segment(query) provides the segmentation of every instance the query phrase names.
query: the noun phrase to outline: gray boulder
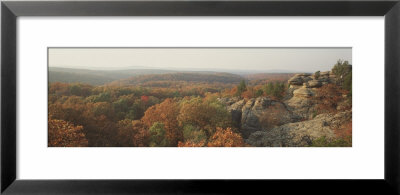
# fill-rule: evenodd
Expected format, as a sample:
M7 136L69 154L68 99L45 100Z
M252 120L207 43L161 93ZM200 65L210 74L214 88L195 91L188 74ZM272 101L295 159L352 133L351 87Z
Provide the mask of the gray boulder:
M308 82L308 86L306 87L313 88L318 88L322 86L322 82L318 80L311 80L309 81Z
M304 87L303 87L301 88L300 88L296 90L293 91L293 97L308 98L313 96L314 95L314 91L308 88Z
M291 85L302 85L304 81L303 81L302 77L298 76L296 76L292 77L292 78L288 80L288 83Z
M243 137L246 138L252 133L262 130L273 128L276 126L294 121L294 118L284 103L277 101L264 97L259 97L246 100L242 99L226 107L231 114L234 126L238 128ZM230 102L225 100L221 100L223 101Z

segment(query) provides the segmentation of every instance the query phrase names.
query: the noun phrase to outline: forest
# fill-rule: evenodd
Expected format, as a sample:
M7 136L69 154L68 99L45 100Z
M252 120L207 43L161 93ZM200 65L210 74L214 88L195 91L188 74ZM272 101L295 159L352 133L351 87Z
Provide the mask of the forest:
M49 69L48 102L48 147L55 147L225 147L247 147L255 145L245 141L250 137L242 133L241 126L243 122L236 120L233 116L233 112L223 100L227 99L234 102L247 101L263 98L286 106L286 102L294 96L289 80L294 77L295 73L268 73L249 75L241 75L219 72L186 72L166 71L158 72L150 71L124 78L120 77L106 76L106 71L99 73L85 72L85 78L94 82L82 81L79 71L72 71L64 70L60 71ZM309 98L313 105L313 117L326 112L337 113L338 102L347 102L347 110L351 109L351 66L346 62L339 61L330 71L337 75L334 83L327 84L315 89L315 94ZM340 132L342 136L329 140L325 137L321 137L310 142L308 146L348 146L351 141L351 126ZM270 120L268 127L272 129L284 124ZM300 122L308 119L304 118L298 119L291 117L292 122ZM62 81L55 81L58 75L63 75ZM317 79L320 73L315 72L311 75ZM105 78L100 80L94 78Z

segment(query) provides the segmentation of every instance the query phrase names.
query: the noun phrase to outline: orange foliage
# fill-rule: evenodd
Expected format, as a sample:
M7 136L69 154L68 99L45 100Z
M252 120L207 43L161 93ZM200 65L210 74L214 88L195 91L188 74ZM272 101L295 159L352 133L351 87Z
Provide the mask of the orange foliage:
M128 119L126 119L118 122L118 146L122 146L127 147L131 146L136 147L142 147L147 146L149 134L147 130L142 122L138 120L132 121Z
M231 96L236 96L234 95L238 93L238 90L237 86L234 87L227 93Z
M148 145L149 132L147 130L142 122L138 120L134 120L136 121L132 121L132 128L134 132L134 134L132 138L133 144L135 146L140 147L144 147Z
M315 99L317 105L316 107L317 111L321 113L326 112L335 112L337 106L339 102L343 100L343 98L344 90L340 89L337 85L333 84L326 84L318 89L315 96L314 97L314 101Z
M181 105L180 114L179 112L178 119L179 125L184 126L185 124L189 124L194 125L206 131L208 135L212 135L214 132L216 127L226 127L231 126L231 115L226 111L225 107L219 107L215 104L211 104L208 102L200 98L193 98L183 102Z
M179 113L179 107L177 102L170 98L168 98L160 104L158 104L149 108L145 113L142 119L143 123L149 128L156 122L160 122L163 123L166 131L166 136L170 143L174 146L178 145L178 141L183 140L183 136L182 132L179 128L178 124L177 117Z
M197 143L190 141L183 142L179 141L178 143L178 147L204 147L205 145L205 141L202 141Z
M48 125L48 146L51 147L84 147L88 146L88 141L85 136L85 135L82 130L84 128L81 126L75 126L71 123L67 122L63 120L50 119L50 117L49 116Z
M283 115L285 114L286 110L286 109L279 105L275 105L273 106L269 106L267 112L264 112L260 118L260 123L262 123L265 128L268 129L272 128L276 126L282 125L284 120Z
M205 104L200 100L201 101L190 101L190 103L183 103L178 116L178 121L180 125L184 125L182 124L186 122L186 123L195 124L203 128L209 129L210 127L209 126L211 122L210 119L210 112L212 112L210 107Z
M207 145L209 146L207 147L241 147L245 146L244 140L243 139L238 133L234 133L231 128L223 129L218 127L216 130L215 134L210 138L210 140Z
M334 130L335 135L340 138L347 138L352 136L352 121L348 121L350 122L347 122L341 125L339 128L335 129Z
M255 90L254 92L253 88L247 87L249 88L240 95L245 99L250 99L255 97Z
M66 83L54 82L56 83L52 83L49 88L49 94L64 95L69 95L69 86L71 86L67 83Z

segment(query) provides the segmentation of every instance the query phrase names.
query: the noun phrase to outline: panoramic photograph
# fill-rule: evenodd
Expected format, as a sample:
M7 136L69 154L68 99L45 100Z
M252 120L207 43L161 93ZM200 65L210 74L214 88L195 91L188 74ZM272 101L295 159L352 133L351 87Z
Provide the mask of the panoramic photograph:
M195 48L48 48L48 147L352 147L352 48L344 48Z

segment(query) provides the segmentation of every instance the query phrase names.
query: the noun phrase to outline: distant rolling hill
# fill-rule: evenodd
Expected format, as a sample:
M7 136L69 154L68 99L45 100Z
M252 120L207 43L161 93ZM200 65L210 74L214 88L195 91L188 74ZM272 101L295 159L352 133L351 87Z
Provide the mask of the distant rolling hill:
M220 83L229 84L238 83L245 78L238 75L228 73L216 72L174 72L176 73L156 74L140 75L129 78L111 82L110 85L142 85L150 83L161 82L173 82L206 83Z
M243 77L249 80L270 80L283 81L287 80L295 75L295 73L254 73L256 74L251 74L243 75Z
M190 83L212 83L235 84L239 83L243 79L253 84L261 84L266 82L264 81L285 81L295 74L291 73L266 73L244 74L240 75L233 73L214 71L185 71L156 69L137 69L115 70L99 70L83 69L63 68L49 67L49 82L78 83L85 83L93 85L102 85L106 84L113 85L131 85L154 86L171 86L175 83L189 82ZM169 81L169 85L165 84Z
M160 74L176 72L176 71L165 70L157 69L139 69L117 70L95 70L83 69L63 68L49 67L49 83L55 82L74 83L85 83L93 85L102 85L113 81L132 77L133 76L151 74Z

